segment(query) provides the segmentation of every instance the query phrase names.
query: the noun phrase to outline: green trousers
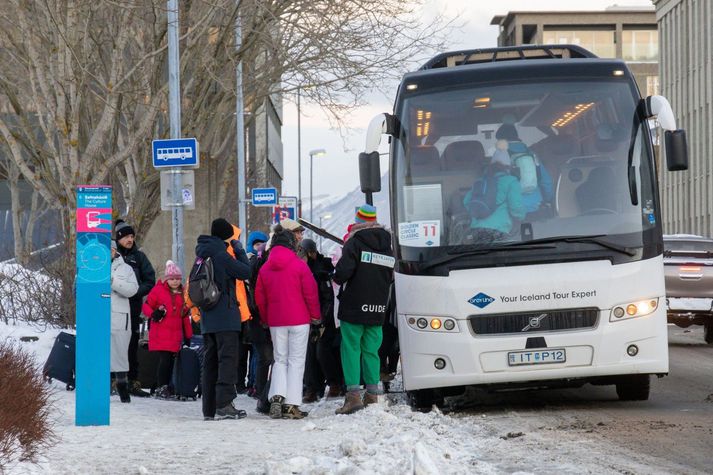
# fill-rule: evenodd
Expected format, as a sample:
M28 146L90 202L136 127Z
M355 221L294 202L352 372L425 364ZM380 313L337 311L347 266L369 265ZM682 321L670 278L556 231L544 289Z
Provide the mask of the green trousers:
M368 385L378 385L380 378L380 360L378 352L382 342L382 327L378 325L368 325L356 324L340 321L341 345L340 351L346 388L360 386L360 376L363 370L364 383Z

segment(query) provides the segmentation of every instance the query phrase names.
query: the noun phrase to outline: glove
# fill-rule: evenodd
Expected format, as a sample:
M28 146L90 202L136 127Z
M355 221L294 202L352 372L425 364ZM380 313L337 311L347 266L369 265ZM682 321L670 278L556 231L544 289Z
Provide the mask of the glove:
M192 346L191 345L191 341L190 338L184 338L183 342L183 346L188 347Z
M154 310L151 315L151 320L156 323L157 323L161 322L164 318L166 314L166 310L165 307L161 306L160 307Z

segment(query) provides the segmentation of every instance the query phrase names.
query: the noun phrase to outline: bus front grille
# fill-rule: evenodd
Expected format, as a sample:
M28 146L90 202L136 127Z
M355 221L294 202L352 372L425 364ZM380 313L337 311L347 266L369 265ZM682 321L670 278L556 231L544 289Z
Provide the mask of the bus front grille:
M561 331L592 328L596 326L599 309L595 308L584 308L580 309L573 309L501 314L481 315L473 315L469 317L471 327L476 334L514 334Z

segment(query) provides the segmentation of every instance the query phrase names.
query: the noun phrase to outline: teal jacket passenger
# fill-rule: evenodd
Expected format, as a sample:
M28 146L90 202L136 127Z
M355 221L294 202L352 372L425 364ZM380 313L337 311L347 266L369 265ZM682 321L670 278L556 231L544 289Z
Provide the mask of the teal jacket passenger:
M483 228L492 229L508 235L512 230L513 224L513 218L520 220L524 219L526 211L523 201L520 184L517 178L508 174L503 171L498 171L494 173L497 178L496 204L494 212L489 216L480 220L473 217L471 224L471 228ZM471 201L472 189L464 196L464 205L470 212L469 207Z

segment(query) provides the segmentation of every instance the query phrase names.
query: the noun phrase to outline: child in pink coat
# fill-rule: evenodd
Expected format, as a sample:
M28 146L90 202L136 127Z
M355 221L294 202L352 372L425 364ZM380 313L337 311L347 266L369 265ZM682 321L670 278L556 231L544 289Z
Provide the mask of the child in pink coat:
M157 370L157 390L154 396L160 399L169 399L173 396L170 385L175 355L176 355L184 343L188 345L192 336L192 329L189 317L189 313L184 301L182 283L182 273L179 267L169 259L166 263L163 281L159 280L148 295L142 309L143 315L150 320L149 327L149 351L159 353L159 362Z

